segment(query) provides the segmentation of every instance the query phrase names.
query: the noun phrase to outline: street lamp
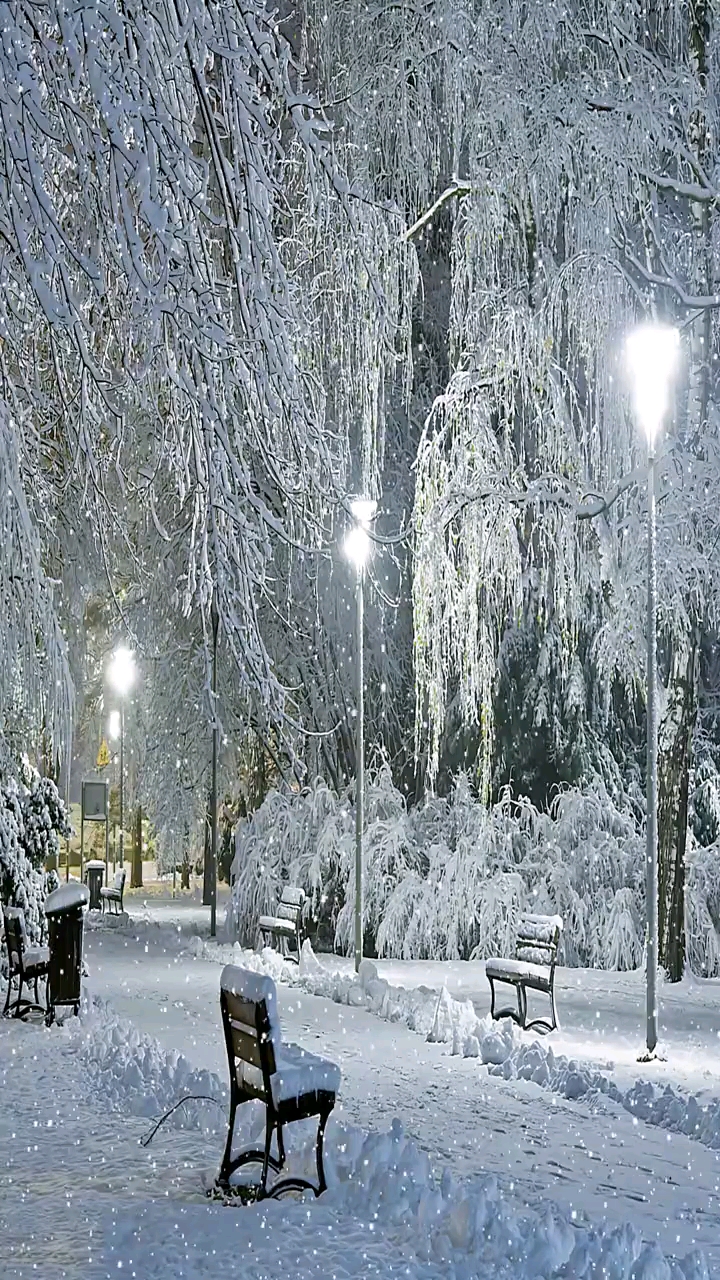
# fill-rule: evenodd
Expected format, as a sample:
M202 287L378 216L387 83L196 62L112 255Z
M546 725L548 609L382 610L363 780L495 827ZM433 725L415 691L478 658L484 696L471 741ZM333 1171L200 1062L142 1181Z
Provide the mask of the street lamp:
M350 508L356 523L348 534L344 545L345 553L356 568L357 719L356 724L356 828L355 889L355 970L358 971L362 960L363 932L363 888L362 884L364 808L364 572L371 545L367 529L377 510L377 502L368 499L358 498L351 501Z
M121 868L124 864L124 701L135 680L136 672L134 654L126 647L122 646L115 650L108 669L108 676L111 684L120 699L119 720L120 754L119 815L119 861Z
M679 334L676 328L647 324L638 328L629 335L626 344L627 363L632 382L634 411L648 443L648 562L647 585L647 824L646 873L647 952L646 979L646 1059L654 1058L657 1042L658 893L657 768L658 742L656 629L657 597L656 543L656 442L668 407L670 387L676 369L679 350Z

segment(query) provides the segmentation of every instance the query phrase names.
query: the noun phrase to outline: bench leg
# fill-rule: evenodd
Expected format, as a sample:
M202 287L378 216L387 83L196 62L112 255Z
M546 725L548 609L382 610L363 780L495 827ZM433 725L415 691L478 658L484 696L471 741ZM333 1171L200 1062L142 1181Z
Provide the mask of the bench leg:
M7 988L6 998L2 1016L6 1016L10 1007L12 988L12 975L8 971Z
M264 1155L261 1177L259 1198L264 1197L267 1192L267 1179L271 1158L271 1149L273 1132L275 1127L268 1108L266 1111L266 1129Z
M550 1033L558 1028L558 1022L556 1005L555 1001L554 984L548 993L550 1001L551 1011L551 1021L541 1018L535 1018L529 1022L525 1021L525 1029L537 1028L545 1032Z
M218 1180L221 1185L226 1185L230 1174L232 1144L233 1140L237 1102L235 1098L231 1095L229 1121L227 1138L220 1169Z
M518 1003L520 1008L521 1020L520 1024L523 1029L525 1029L527 1025L527 992L525 986L522 985L518 987Z
M259 1199L268 1193L264 1189L267 1179L268 1168L279 1173L284 1163L285 1156L280 1126L278 1126L278 1140L279 1160L270 1154L269 1145L272 1140L272 1133L275 1126L270 1121L268 1112L266 1124L266 1142L264 1150L250 1149L241 1152L235 1159L231 1157L238 1097L231 1096L228 1132L217 1183L221 1187L228 1187L230 1175L244 1165L250 1163L262 1163L263 1169Z
M521 1027L524 1027L527 1011L525 993L520 983L507 983L515 988L517 1003L517 1010L509 1009L496 1010L495 1005L496 996L495 981L502 981L487 975L491 988L491 1017L495 1020L505 1017L509 1017Z
M24 981L22 974L18 978L18 994L16 1003L14 1009L14 1016L19 1018L21 1015L21 1000Z
M315 1193L317 1197L324 1192L327 1186L324 1169L323 1160L323 1150L324 1132L330 1114L328 1111L321 1113L316 1140L316 1163L318 1175L318 1187Z

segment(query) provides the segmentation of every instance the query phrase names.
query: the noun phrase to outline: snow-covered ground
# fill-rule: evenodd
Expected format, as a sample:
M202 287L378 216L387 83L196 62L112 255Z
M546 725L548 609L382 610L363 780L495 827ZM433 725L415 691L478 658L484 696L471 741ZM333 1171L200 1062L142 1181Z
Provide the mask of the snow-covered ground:
M533 1276L634 1275L650 1280L704 1274L701 1249L711 1274L720 1276L720 983L692 982L663 991L661 1022L667 1061L641 1066L634 1060L643 1042L643 975L560 971L557 995L564 1029L533 1048L534 1038L486 1021L488 996L481 965L381 962L359 988L348 960L323 955L299 973L269 956L252 961L293 982L277 988L285 1036L338 1061L343 1075L339 1103L328 1131L329 1192L317 1202L228 1208L207 1202L202 1188L217 1168L224 1135L226 1067L218 1011L219 966L238 952L207 940L207 913L197 903L127 895L130 922L87 929L86 950L94 1005L60 1029L0 1021L0 1276L95 1277L123 1274L145 1277L300 1276ZM138 1144L150 1121L184 1092L207 1094L219 1102L186 1105L144 1149ZM293 1158L302 1165L311 1155L312 1126L298 1126Z

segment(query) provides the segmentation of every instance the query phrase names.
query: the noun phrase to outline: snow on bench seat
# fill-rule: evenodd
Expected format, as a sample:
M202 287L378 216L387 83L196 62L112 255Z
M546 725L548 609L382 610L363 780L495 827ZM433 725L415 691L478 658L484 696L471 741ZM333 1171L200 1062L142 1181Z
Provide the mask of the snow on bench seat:
M550 980L550 966L510 959L494 959L486 961L486 974L501 980L513 981L521 980L529 984L537 984L542 990L549 990Z
M341 1075L339 1067L333 1062L315 1055L292 1043L283 1043L275 1052L276 1069L270 1080L273 1101L276 1105L288 1099L299 1099L302 1095L325 1090L336 1094L340 1084ZM243 1061L237 1061L238 1084L258 1090L263 1090L263 1077L261 1069Z
M290 937L295 937L296 931L296 927L295 922L284 918L267 916L260 916L258 922L258 926L261 931L286 934Z

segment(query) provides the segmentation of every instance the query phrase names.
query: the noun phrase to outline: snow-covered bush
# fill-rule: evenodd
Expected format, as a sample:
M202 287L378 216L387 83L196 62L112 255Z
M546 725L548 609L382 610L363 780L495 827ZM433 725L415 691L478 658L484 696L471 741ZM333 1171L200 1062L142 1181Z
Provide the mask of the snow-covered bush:
M26 766L21 772L21 781L11 777L0 785L0 899L3 904L19 907L24 911L27 934L32 941L39 941L42 931L44 897L53 885L45 869L45 861L58 851L60 836L70 836L71 830L63 802L54 783Z
M403 795L393 785L388 766L384 762L368 777L364 844L366 944L382 956L464 958L510 952L519 913L525 909L559 912L565 921L564 958L568 964L624 968L635 967L642 957L644 908L643 843L630 804L620 809L599 779L591 789L560 792L550 814L541 813L526 799L514 799L507 790L490 810L476 800L466 777L459 774L450 798L431 797L408 813ZM245 945L255 943L258 916L272 909L286 881L303 886L308 894L308 915L331 926L337 947L348 952L353 942L355 847L353 785L338 796L320 779L301 793L271 792L259 810L237 827L232 899L228 912L229 933Z
M720 847L717 843L706 847L691 847L690 839L686 858L685 925L687 962L694 973L700 976L715 976L720 974Z
M490 809L475 800L467 778L460 774L449 798L430 797L409 811L384 762L368 776L364 844L366 945L382 956L406 958L474 958L511 953L518 915L526 908L563 916L562 959L568 965L626 970L642 964L645 914L645 840L633 798L611 796L600 778L591 786L559 792L549 813L539 812L528 799L514 798L507 789ZM337 947L348 953L354 939L355 841L353 785L338 796L320 779L302 792L271 792L254 815L236 827L232 895L227 921L231 936L248 946L256 943L257 916L274 908L284 881L302 886L308 894L307 915L331 926ZM720 974L720 847L689 848L687 863L686 927L688 962L697 974Z
M689 824L697 843L702 846L712 845L720 835L720 776L711 755L707 754L699 763L694 773L693 786L690 799Z

